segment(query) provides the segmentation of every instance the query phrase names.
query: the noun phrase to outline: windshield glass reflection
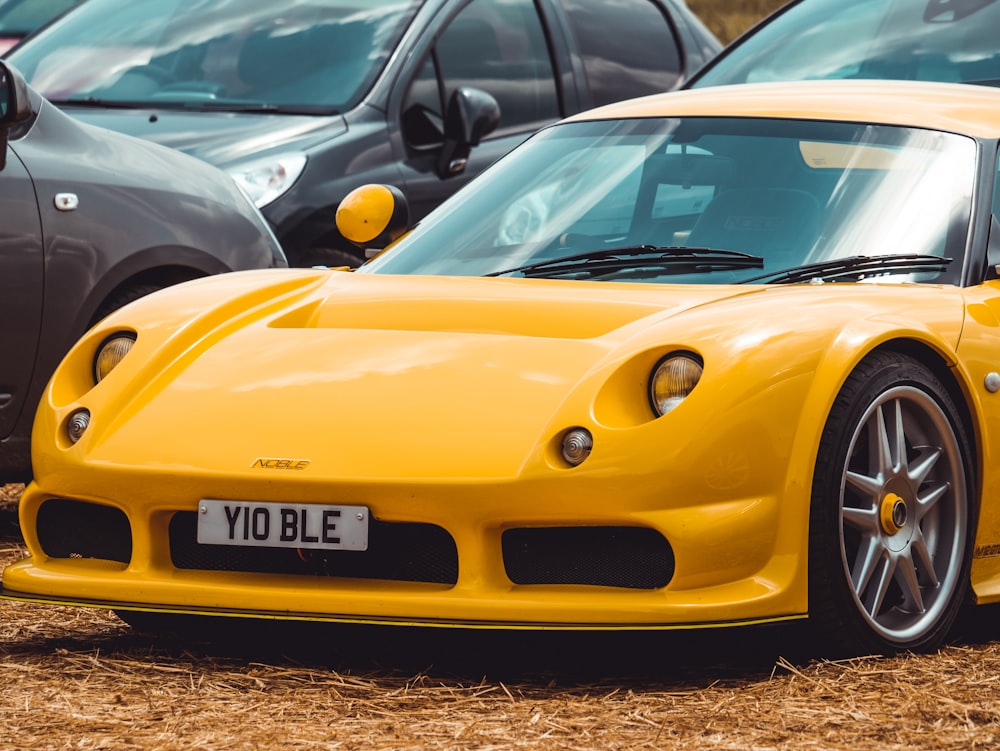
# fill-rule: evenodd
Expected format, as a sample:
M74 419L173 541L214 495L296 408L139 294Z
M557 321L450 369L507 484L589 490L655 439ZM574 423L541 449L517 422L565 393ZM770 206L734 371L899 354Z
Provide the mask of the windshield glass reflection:
M691 86L700 87L734 83L791 80L858 78L958 82L1000 85L1000 45L997 41L997 31L1000 27L1000 2L996 0L808 0L793 6L714 62Z
M90 0L74 15L72 25L58 24L44 37L12 53L9 59L43 95L56 102L147 103L158 106L191 105L219 108L239 105L278 109L336 111L350 108L368 91L415 13L420 0L232 0L135 0L128 3Z
M647 249L691 248L733 251L762 258L765 272L858 255L927 255L960 260L923 271L896 275L914 281L957 281L964 256L976 162L975 142L964 137L917 129L789 120L697 118L571 123L557 126L530 140L429 216L416 229L359 271L365 273L484 275L580 254L591 270L580 269L579 278L726 284L761 275L761 270L720 262L700 270L695 260L680 264L677 253L651 254ZM593 264L599 261L607 272L595 275ZM560 278L574 278L561 263Z

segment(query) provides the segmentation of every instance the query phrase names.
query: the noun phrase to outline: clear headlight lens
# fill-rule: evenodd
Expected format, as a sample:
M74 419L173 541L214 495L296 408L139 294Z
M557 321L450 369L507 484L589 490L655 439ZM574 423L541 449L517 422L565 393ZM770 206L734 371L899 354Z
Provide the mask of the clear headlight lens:
M243 191L258 208L263 208L283 194L292 186L301 174L306 164L307 158L303 153L290 153L247 162L227 169L229 173Z
M579 466L590 454L593 447L593 436L586 428L578 427L566 431L563 435L561 443L561 452L564 460L572 466Z
M98 347L93 364L93 375L95 384L99 383L124 359L137 339L134 332L119 332L110 336Z
M691 392L699 381L703 371L703 365L700 358L691 353L674 353L661 359L654 368L650 377L649 390L650 403L655 413L659 416L665 415L677 407Z
M88 409L79 409L72 414L67 421L66 426L66 433L70 441L75 444L82 438L89 426L91 417Z

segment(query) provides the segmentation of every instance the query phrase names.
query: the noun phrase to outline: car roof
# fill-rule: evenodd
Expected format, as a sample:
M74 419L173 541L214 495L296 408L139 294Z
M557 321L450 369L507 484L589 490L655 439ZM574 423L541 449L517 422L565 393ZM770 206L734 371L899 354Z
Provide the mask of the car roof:
M815 80L807 81L738 84L677 91L612 104L570 117L567 121L673 116L765 117L807 119L831 119L917 127L956 132L980 138L1000 138L1000 90L978 85L932 82L865 80Z

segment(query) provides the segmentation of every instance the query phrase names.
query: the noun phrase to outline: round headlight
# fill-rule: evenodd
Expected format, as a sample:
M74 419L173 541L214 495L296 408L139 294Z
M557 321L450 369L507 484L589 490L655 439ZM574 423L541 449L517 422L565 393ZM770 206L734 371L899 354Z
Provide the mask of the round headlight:
M691 392L699 381L703 371L701 359L690 353L674 353L661 359L654 368L650 377L649 390L650 403L655 413L659 416L667 414L679 405Z
M120 332L110 336L99 346L95 355L93 367L93 375L95 383L100 383L122 360L128 353L136 340L136 335L131 332Z

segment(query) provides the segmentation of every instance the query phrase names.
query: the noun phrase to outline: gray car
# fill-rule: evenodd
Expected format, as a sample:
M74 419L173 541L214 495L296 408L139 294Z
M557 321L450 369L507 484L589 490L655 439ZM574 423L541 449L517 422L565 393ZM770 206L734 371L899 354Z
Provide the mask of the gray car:
M419 219L531 133L565 116L605 103L677 88L722 47L682 0L262 0L87 0L19 45L8 57L43 95L80 120L177 148L221 167L240 180L270 222L294 266L359 264L361 252L338 233L333 218L340 202L352 189L369 182L391 183L404 191L413 221Z
M11 65L0 62L0 482L24 481L31 476L29 441L35 409L48 379L60 359L87 328L109 312L145 294L185 280L237 270L288 266L282 249L258 211L229 175L201 161L161 146L79 122L44 100Z

